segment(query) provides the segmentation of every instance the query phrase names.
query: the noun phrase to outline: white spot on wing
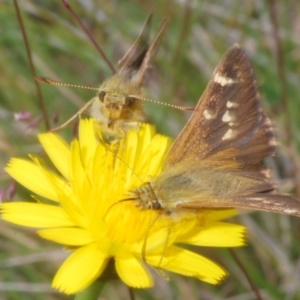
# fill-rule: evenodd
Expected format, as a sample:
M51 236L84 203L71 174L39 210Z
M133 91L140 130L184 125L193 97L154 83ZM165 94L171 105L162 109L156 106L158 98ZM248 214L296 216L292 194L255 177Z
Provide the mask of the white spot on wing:
M297 213L299 211L296 209L284 209L284 211L283 209L284 213L291 214Z
M277 142L275 138L273 138L269 140L269 145L272 146L276 147L277 146Z
M271 177L271 170L266 168L266 169L261 170L260 172L264 177L269 178Z
M227 101L226 106L228 108L234 108L239 106L239 104L231 101Z
M231 139L235 137L237 133L237 130L229 129L228 129L222 138L222 140L226 140Z
M216 73L214 77L214 82L218 83L219 84L222 86L229 85L233 84L235 81L233 79L223 76L219 73Z
M263 203L266 204L270 204L273 203L268 200L264 200Z
M222 118L222 121L228 123L226 122L230 122L234 121L235 118L234 118L232 113L231 113L227 110L224 114Z
M215 114L212 113L206 109L206 110L203 111L203 114L204 118L208 120L213 119L215 118Z

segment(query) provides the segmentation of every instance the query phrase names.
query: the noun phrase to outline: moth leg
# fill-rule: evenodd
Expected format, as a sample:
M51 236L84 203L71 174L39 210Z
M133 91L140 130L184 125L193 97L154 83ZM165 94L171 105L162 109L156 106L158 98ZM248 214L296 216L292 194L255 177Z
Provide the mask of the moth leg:
M94 102L95 98L94 98L89 101L81 108L70 118L64 123L63 124L52 129L50 130L53 132L57 131L65 127L75 119L78 117L80 118L82 113L89 107L90 107L93 102Z

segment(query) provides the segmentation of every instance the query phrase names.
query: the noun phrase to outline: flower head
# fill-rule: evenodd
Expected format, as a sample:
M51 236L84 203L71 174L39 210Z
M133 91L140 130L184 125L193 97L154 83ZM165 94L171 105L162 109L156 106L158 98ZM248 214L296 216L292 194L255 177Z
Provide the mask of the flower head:
M15 158L10 161L6 169L11 176L35 194L35 203L23 202L5 203L1 205L2 218L10 222L29 227L42 228L37 233L44 238L66 246L73 251L62 265L54 278L52 286L68 294L77 292L88 286L102 274L110 260L114 258L117 274L130 287L144 288L153 286L153 281L147 265L189 276L214 284L218 283L226 274L220 266L200 255L180 247L178 244L189 244L203 246L230 247L243 245L244 226L227 223L220 221L235 214L235 210L203 210L196 213L186 213L177 218L165 216L162 211L142 210L135 206L134 201L119 201L129 198L130 191L157 176L161 172L170 143L169 139L155 133L154 127L147 125L141 125L140 129L128 132L125 138L116 144L108 145L103 143L92 120L82 120L80 124L79 137L69 145L58 135L51 133L39 134L39 140L56 169L54 172L38 159L31 155L31 161Z

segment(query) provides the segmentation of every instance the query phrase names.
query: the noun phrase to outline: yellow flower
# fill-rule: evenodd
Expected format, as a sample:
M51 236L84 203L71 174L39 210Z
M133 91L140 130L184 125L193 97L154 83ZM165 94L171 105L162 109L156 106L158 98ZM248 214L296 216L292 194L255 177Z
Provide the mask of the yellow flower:
M170 218L159 211L149 210L140 210L133 201L119 201L129 197L130 191L155 177L161 172L170 143L169 139L155 133L154 126L142 125L138 131L130 131L124 139L113 145L104 144L101 140L92 120L81 120L78 140L73 141L70 146L58 135L51 133L40 134L39 139L44 149L57 170L55 172L43 162L32 155L30 160L13 158L5 169L11 176L35 194L34 203L24 202L3 203L1 206L2 218L10 222L28 227L43 228L36 232L44 238L66 246L72 253L61 266L53 281L53 287L68 294L75 293L87 287L101 275L113 257L118 276L129 286L139 288L152 287L153 281L147 265L189 276L192 276L209 283L216 284L227 274L220 266L200 255L183 248L178 244L187 244L203 246L228 247L239 246L243 244L244 227L220 221L235 214L234 210L215 211L211 210L203 210L196 213L185 214L180 218Z

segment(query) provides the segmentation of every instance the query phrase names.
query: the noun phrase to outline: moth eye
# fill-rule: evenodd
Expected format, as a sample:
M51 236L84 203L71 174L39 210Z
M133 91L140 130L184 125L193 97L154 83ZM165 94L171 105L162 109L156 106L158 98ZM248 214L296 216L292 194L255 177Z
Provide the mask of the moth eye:
M157 210L161 209L162 208L161 204L157 201L153 202L152 203L152 209Z
M106 94L106 91L100 91L98 95L99 100L102 102L104 102L104 98Z
M125 105L127 106L131 106L135 103L136 99L137 98L131 97L126 97Z

